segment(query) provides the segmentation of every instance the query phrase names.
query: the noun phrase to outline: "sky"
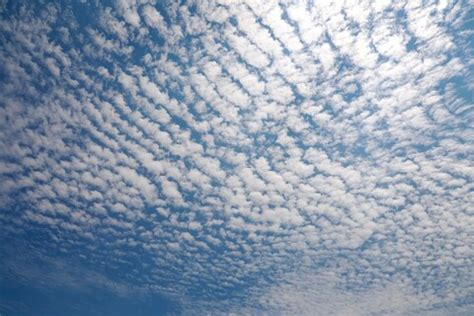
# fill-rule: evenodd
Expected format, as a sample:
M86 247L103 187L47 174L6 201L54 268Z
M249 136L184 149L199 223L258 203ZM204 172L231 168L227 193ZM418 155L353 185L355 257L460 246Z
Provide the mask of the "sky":
M472 315L474 311L474 151L473 1L345 1L129 0L105 1L73 0L56 1L0 0L0 315Z

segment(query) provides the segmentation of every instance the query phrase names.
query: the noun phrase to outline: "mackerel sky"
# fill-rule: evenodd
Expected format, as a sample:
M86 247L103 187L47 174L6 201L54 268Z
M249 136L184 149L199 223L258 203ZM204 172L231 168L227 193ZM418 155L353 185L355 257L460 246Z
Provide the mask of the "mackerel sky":
M462 1L214 1L194 0L46 1L0 0L0 315L427 315L474 315L474 156L473 1Z

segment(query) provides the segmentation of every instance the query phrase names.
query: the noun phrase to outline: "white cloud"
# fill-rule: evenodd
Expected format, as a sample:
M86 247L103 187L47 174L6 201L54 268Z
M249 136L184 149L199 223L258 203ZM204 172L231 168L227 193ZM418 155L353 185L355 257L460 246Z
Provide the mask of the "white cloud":
M266 313L309 314L316 309L324 314L409 314L452 311L462 313L471 292L473 206L470 117L470 105L457 81L470 76L466 59L466 34L459 30L463 17L463 4L436 3L428 4L350 1L329 3L319 2L310 7L302 3L241 3L224 1L222 5L160 3L159 11L152 1L122 1L112 8L89 4L100 16L98 23L74 21L74 7L70 16L55 13L69 10L66 4L13 14L0 21L2 36L0 95L0 152L0 222L11 237L34 230L52 237L31 246L47 249L59 243L65 255L78 254L110 267L132 265L123 284L136 282L144 293L160 293L179 302L184 310L198 314L234 312L238 314Z

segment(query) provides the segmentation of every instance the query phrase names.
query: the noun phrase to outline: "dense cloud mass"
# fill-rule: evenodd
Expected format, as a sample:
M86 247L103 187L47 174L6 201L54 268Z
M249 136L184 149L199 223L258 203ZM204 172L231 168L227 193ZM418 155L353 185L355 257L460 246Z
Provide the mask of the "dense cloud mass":
M178 314L401 315L469 315L474 309L474 128L472 58L472 1L462 1L184 1L127 0L115 1L1 1L0 10L0 311L8 315L34 315L44 309L45 315ZM112 310L105 302L121 301L121 310Z

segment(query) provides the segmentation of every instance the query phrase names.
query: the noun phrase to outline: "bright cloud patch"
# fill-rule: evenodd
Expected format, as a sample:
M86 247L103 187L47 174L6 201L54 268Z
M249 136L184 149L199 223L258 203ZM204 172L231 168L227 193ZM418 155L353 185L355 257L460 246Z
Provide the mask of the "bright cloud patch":
M7 315L207 314L416 315L426 314L467 315L474 309L474 130L472 58L472 4L468 1L214 1L67 1L43 3L0 0L0 313Z

